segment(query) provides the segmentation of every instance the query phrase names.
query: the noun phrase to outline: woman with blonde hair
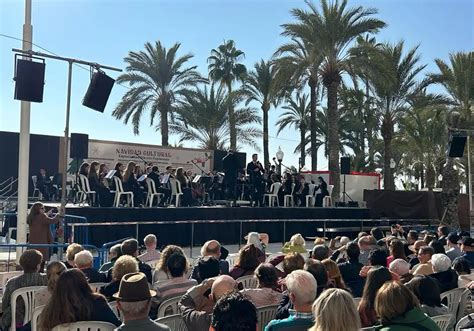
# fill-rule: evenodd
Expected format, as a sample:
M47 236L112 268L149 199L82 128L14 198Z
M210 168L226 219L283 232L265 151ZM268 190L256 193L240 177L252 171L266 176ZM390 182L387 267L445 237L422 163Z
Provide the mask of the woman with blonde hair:
M161 257L153 273L153 284L159 281L167 280L172 278L169 271L167 267L168 260L173 253L178 253L186 257L185 253L181 247L174 245L167 245L161 253ZM189 267L186 263L185 275L188 275Z
M352 296L347 291L340 289L332 288L324 291L318 298L313 305L313 312L315 324L309 331L358 331L360 328L360 321Z
M138 272L139 270L137 259L131 256L127 255L123 255L116 260L112 269L112 281L108 284L100 288L99 292L103 295L110 301L114 301L115 299L112 295L118 292L121 280L125 274Z
M305 247L305 240L301 234L297 233L290 238L290 241L285 243L282 249L283 254L284 253L295 252L301 254L306 258L308 257L308 253Z
M332 260L328 258L321 261L328 271L329 283L328 283L330 287L333 287L346 290L347 289L345 284L342 278L338 265Z
M47 279L48 279L47 287L41 289L35 293L35 306L45 305L49 300L56 284L57 280L62 273L68 269L63 262L57 261L53 261L48 264L46 270Z
M377 292L375 300L375 310L383 326L377 330L386 331L413 331L417 330L436 331L441 331L436 323L421 310L419 301L415 295L404 285L399 282L394 281L385 283Z

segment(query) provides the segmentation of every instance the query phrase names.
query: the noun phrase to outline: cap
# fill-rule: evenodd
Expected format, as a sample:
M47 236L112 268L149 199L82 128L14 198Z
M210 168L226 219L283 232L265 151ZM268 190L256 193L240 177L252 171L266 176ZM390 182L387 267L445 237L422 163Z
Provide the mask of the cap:
M472 246L470 247L474 246L474 242L473 238L469 237L463 237L462 239L457 242L460 243L465 246Z

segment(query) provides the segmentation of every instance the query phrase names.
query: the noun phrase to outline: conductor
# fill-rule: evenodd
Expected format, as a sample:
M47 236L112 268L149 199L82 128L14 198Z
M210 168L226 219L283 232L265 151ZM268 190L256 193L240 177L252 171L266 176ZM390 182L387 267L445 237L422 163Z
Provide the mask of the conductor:
M263 174L265 171L262 165L258 160L258 155L253 153L252 158L252 162L247 164L247 172L250 178L250 182L252 186L252 197L253 205L256 206L258 205L263 206L263 199L264 189Z
M236 156L232 150L229 150L226 156L222 160L223 167L224 169L225 175L223 183L225 188L226 194L226 198L230 200L235 200L235 192L237 177L238 164Z

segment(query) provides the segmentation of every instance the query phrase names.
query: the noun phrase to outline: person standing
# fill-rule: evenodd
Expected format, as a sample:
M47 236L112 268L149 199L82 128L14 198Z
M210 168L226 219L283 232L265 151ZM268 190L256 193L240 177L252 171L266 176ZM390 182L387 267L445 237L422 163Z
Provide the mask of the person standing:
M258 205L263 206L263 200L264 188L263 175L265 171L262 165L258 160L258 155L253 153L252 158L252 162L247 164L247 172L250 177L250 182L252 186L252 201L254 206Z
M45 213L45 207L41 202L37 202L33 204L27 217L27 223L29 226L29 230L30 232L28 240L30 244L53 244L53 236L50 229L50 224L59 224L60 220L60 216L59 213L52 217L51 217L51 212ZM37 248L42 254L44 262L49 260L49 248Z

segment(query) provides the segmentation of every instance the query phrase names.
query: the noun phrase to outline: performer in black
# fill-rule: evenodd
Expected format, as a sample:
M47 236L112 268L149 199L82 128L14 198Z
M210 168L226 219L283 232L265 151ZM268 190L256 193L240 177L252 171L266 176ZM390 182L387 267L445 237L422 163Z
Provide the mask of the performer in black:
M256 206L258 205L263 206L263 202L264 186L265 184L263 180L263 175L265 171L263 166L258 160L258 155L253 153L252 158L252 162L247 164L247 172L250 178L250 182L252 186L251 194L252 196L253 205Z
M236 187L237 177L238 163L237 158L233 151L229 150L226 156L222 159L222 163L225 174L223 183L225 188L226 194L226 198L230 200L236 200Z
M171 190L162 186L161 180L158 167L156 166L152 166L151 171L148 175L147 177L153 180L155 184L156 191L159 193L163 193L164 195L161 200L159 204L159 206L164 206L167 201L169 201L169 199L171 195Z
M326 196L329 196L329 193L327 188L327 184L323 179L322 177L318 177L318 185L315 189L316 192L319 188L320 189L320 193L316 194L315 206L320 207L322 207L323 198Z

